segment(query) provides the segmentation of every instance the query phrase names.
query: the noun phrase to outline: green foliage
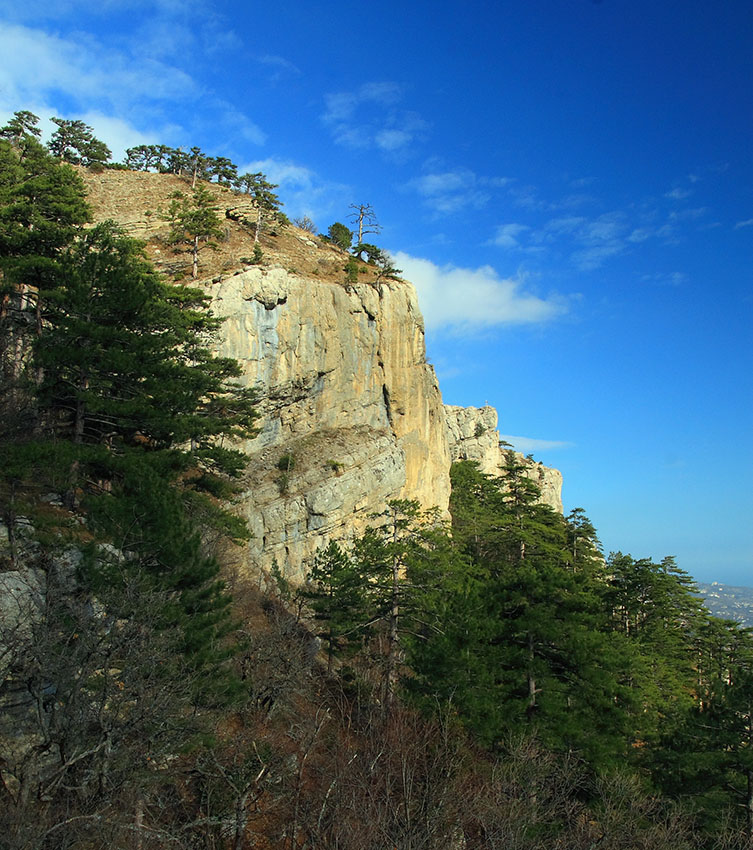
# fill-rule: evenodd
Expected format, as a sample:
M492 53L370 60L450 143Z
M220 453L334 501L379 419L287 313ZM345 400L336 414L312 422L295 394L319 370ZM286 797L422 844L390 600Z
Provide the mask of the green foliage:
M350 257L344 267L344 270L346 274L346 283L353 284L358 282L359 265L355 258Z
M38 127L39 117L29 111L24 110L15 112L13 117L0 130L0 139L7 139L19 153L22 159L30 142L38 144L41 136L41 131Z
M369 243L358 243L351 249L354 256L364 261L364 253L365 255L365 261L371 264L376 264L384 259L384 254L382 250L376 246Z
M46 432L82 444L106 444L113 448L136 445L153 452L189 442L191 461L208 470L237 473L238 455L214 442L215 437L251 435L253 418L252 395L231 385L239 371L236 362L212 356L208 347L219 327L206 311L207 297L197 290L164 284L145 260L140 246L109 222L88 230L61 260L61 285L50 294L45 315L47 326L34 344L34 362L43 376L36 393Z
M253 255L250 257L240 257L241 262L248 265L260 265L264 256L263 250L259 244L254 245Z
M502 479L485 476L468 462L453 466L453 539L466 565L457 578L457 590L445 599L442 627L416 646L413 664L418 676L413 686L428 697L443 701L451 698L463 721L489 746L511 734L533 734L554 750L577 750L597 764L609 763L626 750L626 722L619 679L622 648L609 642L607 613L599 603L599 585L590 574L572 569L567 556L565 524L561 517L537 501L538 491L525 475L525 468L510 452Z
M289 472L296 466L296 459L294 455L290 453L285 454L281 455L276 464L277 468L281 471Z
M395 267L389 254L376 246L369 243L359 243L352 248L352 255L363 261L363 255L366 254L366 262L370 265L376 266L378 270L377 281L383 279L397 279L403 271Z
M55 117L51 119L58 127L51 138L48 146L52 155L67 162L91 167L98 165L103 166L111 157L111 152L105 143L95 137L93 129L80 120L68 120Z
M343 251L349 250L353 237L352 231L345 225L339 222L336 222L329 226L327 233L329 240L338 248Z
M33 328L19 347L21 356L9 366L16 383L8 397L9 413L26 406L25 430L9 428L1 435L6 462L0 472L2 513L13 539L20 510L32 519L41 542L49 546L64 533L92 540L95 548L86 577L90 590L109 570L101 543L115 548L127 570L151 576L159 593L167 593L176 612L166 618L184 631L184 651L196 658L218 650L228 603L217 581L217 565L201 553L201 539L190 523L193 514L238 540L244 533L216 500L233 492L228 482L243 469L243 454L223 444L223 439L253 435L253 395L232 383L240 371L235 361L214 356L209 349L220 325L207 311L207 297L198 290L165 284L145 260L140 246L109 222L84 231L80 226L88 214L79 179L32 141L23 156L5 140L0 145L0 241L4 248L1 268L6 289L17 307L2 327L4 343L20 328ZM50 525L40 496L58 493L65 507L84 511L86 526L78 530L61 515ZM33 288L33 299L17 297Z
M259 172L254 174L247 173L238 178L237 185L239 189L250 196L255 203L257 213L253 228L255 244L259 240L260 234L265 223L274 219L281 215L279 198L273 191L278 186L269 182L263 173Z
M23 150L16 148L8 141L0 140L0 269L4 278L0 282L4 291L35 290L36 294L29 296L42 303L48 290L56 286L59 258L78 232L79 227L89 219L89 208L85 200L85 188L80 178L70 166L54 159L34 138L27 136Z
M200 243L222 236L219 217L215 207L215 201L211 193L203 186L199 186L194 189L190 199L180 192L174 193L169 207L164 217L171 225L169 240L172 244L188 246L192 254L192 275L195 280L198 276L198 266Z

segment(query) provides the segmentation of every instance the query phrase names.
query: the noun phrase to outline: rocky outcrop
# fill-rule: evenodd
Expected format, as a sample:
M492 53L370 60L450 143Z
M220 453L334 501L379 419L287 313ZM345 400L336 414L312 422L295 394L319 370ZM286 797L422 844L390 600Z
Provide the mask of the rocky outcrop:
M399 281L346 286L328 281L305 278L278 267L247 269L212 286L213 310L225 319L220 353L238 359L243 371L242 382L259 391L260 434L243 445L250 459L241 507L254 535L248 550L248 565L268 568L274 560L289 577L299 578L303 566L328 539L348 539L361 532L389 498L410 498L445 512L448 506L450 457L441 395L432 367L426 363L423 324L412 285Z
M498 418L496 410L489 405L481 408L444 405L445 412L448 444L452 461L468 460L477 462L480 470L486 474L500 475L500 468L504 465L506 447L500 444L500 436L497 430ZM547 467L519 453L515 453L518 461L526 465L528 477L541 489L541 502L562 513L563 509L561 496L562 486L562 476L559 470Z
M449 468L454 459L476 459L484 471L497 475L502 461L495 409L444 407L433 368L426 363L423 322L413 286L401 280L346 285L275 267L250 267L210 285L214 313L225 318L220 354L236 359L242 366L242 382L259 392L260 434L242 446L250 458L239 506L254 535L241 561L253 572L268 570L275 563L291 580L299 580L317 550L331 539L348 540L361 533L390 499L416 499L424 508L437 507L446 515L450 492ZM561 511L561 475L556 471L526 460L543 493L542 500Z

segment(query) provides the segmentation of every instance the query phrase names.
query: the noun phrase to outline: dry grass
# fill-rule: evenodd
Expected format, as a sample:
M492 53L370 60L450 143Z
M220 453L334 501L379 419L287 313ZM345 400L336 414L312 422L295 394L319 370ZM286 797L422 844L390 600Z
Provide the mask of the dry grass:
M178 190L190 195L190 181L175 175L115 170L107 170L99 174L80 169L86 184L95 222L112 219L121 224L129 234L145 242L147 254L158 270L171 275L181 271L190 276L190 258L187 253L174 251L166 242L169 226L162 216L169 205L171 195ZM282 226L271 223L261 234L262 266L279 266L303 276L330 282L344 283L346 255L312 235L292 225ZM254 247L253 234L249 227L227 216L228 212L240 207L249 216L253 216L253 208L246 196L215 184L204 184L216 199L216 209L221 220L224 234L213 249L207 246L201 250L199 274L202 280L235 274L247 265L243 260L253 257ZM369 282L376 278L376 269L361 263L364 270L358 281Z

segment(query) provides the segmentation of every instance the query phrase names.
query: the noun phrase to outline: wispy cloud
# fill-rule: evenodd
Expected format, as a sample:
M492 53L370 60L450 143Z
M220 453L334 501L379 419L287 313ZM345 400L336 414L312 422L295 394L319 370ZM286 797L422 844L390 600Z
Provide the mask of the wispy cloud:
M542 451L573 447L576 444L566 441L559 441L530 438L521 436L505 435L500 434L500 439L511 444L515 450L526 454L531 452Z
M673 200L682 200L686 199L692 195L692 190L687 188L679 187L675 187L664 195L665 198Z
M753 218L737 222L734 226L735 230L747 227L753 226Z
M581 211L576 214L555 203L548 204L541 201L528 217L531 223L519 222L499 224L489 243L505 249L518 251L524 254L544 256L548 254L561 260L566 259L579 271L595 271L610 260L631 251L650 240L656 240L665 245L676 245L682 240L684 227L691 223L698 227L709 211L707 207L681 208L667 211L657 207L641 207L631 206L594 215L588 215ZM559 207L564 214L542 219L541 212Z
M504 187L510 182L509 178L481 176L466 168L458 168L453 170L437 171L427 173L408 182L407 188L413 190L421 197L428 208L436 215L447 215L469 208L481 208L491 200L494 190Z
M70 40L20 25L4 25L0 23L0 55L4 56L0 68L0 94L2 105L46 101L62 94L81 105L114 108L146 99L168 100L175 99L183 100L197 95L198 87L193 79L179 68L157 61L133 61L127 54L106 49L84 39Z
M646 274L641 277L642 282L657 286L663 286L678 287L687 282L687 276L684 272L675 271L673 272L667 272Z
M498 227L495 235L491 241L494 244L507 249L517 249L521 247L518 237L523 233L531 229L529 226L516 223L508 223Z
M285 205L286 213L291 217L307 216L320 223L335 209L345 207L350 194L349 187L343 184L325 180L310 168L290 160L278 159L273 157L247 163L238 169L240 173L263 172L271 182L279 186L279 194Z
M429 125L417 113L398 107L403 95L401 87L395 82L383 81L364 84L356 90L331 93L325 96L325 112L321 118L332 134L335 143L352 148L376 149L389 154L404 152L418 139L424 135Z
M256 61L268 71L271 82L277 82L284 78L301 76L301 70L291 61L281 56L270 54L265 54L260 56L256 57Z
M403 252L395 252L394 257L396 265L402 269L406 278L414 283L418 292L421 309L428 328L450 328L461 333L504 324L527 324L547 322L567 311L567 300L559 295L543 298L526 290L524 279L501 278L492 267L464 268L450 265L440 266L426 259L411 256Z
M537 250L555 248L568 251L571 261L579 270L588 271L597 269L608 259L623 253L631 242L642 241L649 236L648 231L641 231L631 227L625 214L619 211L614 211L590 218L585 216L562 216L548 220L539 228L531 232L528 248Z
M170 114L169 106L188 103L207 94L194 78L174 61L141 54L138 38L115 49L82 32L70 37L53 34L27 25L0 23L0 113L8 114L19 108L28 108L43 117L53 114L62 117L81 118L91 124L118 158L127 146L155 141L177 144L195 143L188 135L193 129L179 127L164 118ZM214 98L212 111L196 121L197 125L203 120L226 129L229 136L261 145L265 134L249 117L224 100Z

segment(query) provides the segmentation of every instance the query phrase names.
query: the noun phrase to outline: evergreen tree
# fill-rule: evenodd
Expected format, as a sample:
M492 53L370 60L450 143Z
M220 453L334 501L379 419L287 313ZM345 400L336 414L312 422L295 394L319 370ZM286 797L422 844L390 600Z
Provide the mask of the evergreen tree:
M458 647L454 660L443 662L452 679L441 687L446 695L460 679L452 697L468 725L490 744L514 732L539 735L548 746L567 751L575 749L596 763L608 763L624 751L626 722L618 676L622 663L622 647L609 640L607 615L601 599L601 584L591 574L573 569L567 548L567 526L561 517L538 502L538 490L525 475L525 468L511 452L507 457L503 478L486 477L468 462L453 466L453 538L468 556L467 579L443 630L442 651L451 653L453 643Z
M316 618L327 623L321 635L328 643L330 657L339 650L354 652L359 645L371 654L379 669L380 700L385 713L391 709L401 676L411 677L411 659L417 645L421 644L441 626L443 588L453 574L453 559L449 539L434 511L421 511L418 502L407 500L392 500L383 512L373 517L375 524L354 541L351 552L346 553L334 543L320 552L310 574L306 595Z
M95 137L93 129L80 120L69 120L52 117L52 122L56 124L58 128L51 138L48 147L53 156L72 164L78 164L90 167L95 165L104 166L111 157L111 152L105 143Z
M163 145L139 145L126 150L126 155L124 163L127 168L140 171L150 171L152 168L161 173L166 167L170 157L176 152L170 147Z
M174 193L165 217L171 223L170 241L174 244L185 244L189 246L192 254L192 278L197 279L200 243L221 236L220 220L215 208L215 199L206 187L200 186L194 189L192 197L188 198L180 192Z
M328 238L336 247L343 251L349 250L353 237L352 231L343 224L339 222L334 222L328 229Z
M32 136L39 139L41 135L41 131L38 127L39 117L27 110L25 110L15 112L13 117L0 130L0 137L10 140L15 146L19 146L25 136Z
M19 153L22 160L30 143L38 144L41 136L41 131L38 126L39 117L29 111L24 110L15 112L13 117L0 130L0 137L8 140Z
M279 215L280 202L278 196L272 191L278 186L269 182L262 172L252 174L248 173L241 175L237 182L239 187L254 200L257 212L256 219L253 226L254 234L254 242L258 243L261 230L265 221Z
M350 654L357 649L367 628L368 620L366 605L366 584L358 565L348 553L335 542L330 542L327 547L317 553L313 567L307 575L304 593L316 620L324 626L316 633L327 645L328 672L332 672L335 655Z
M676 566L674 559L669 556L657 564L650 559L636 559L618 552L610 555L605 566L610 583L604 600L611 614L611 628L625 640L629 648L630 664L626 670L624 682L631 692L635 711L632 721L638 751L648 753L672 718L683 714L692 703L692 690L695 678L693 668L693 636L704 616L702 606L694 592L694 585L689 576Z
M672 796L692 800L701 817L705 830L713 834L729 819L744 832L747 844L753 841L753 633L734 622L717 619L707 614L695 632L695 683L692 694L693 699L682 715L677 710L662 728L660 738L650 754L652 774L659 787Z

